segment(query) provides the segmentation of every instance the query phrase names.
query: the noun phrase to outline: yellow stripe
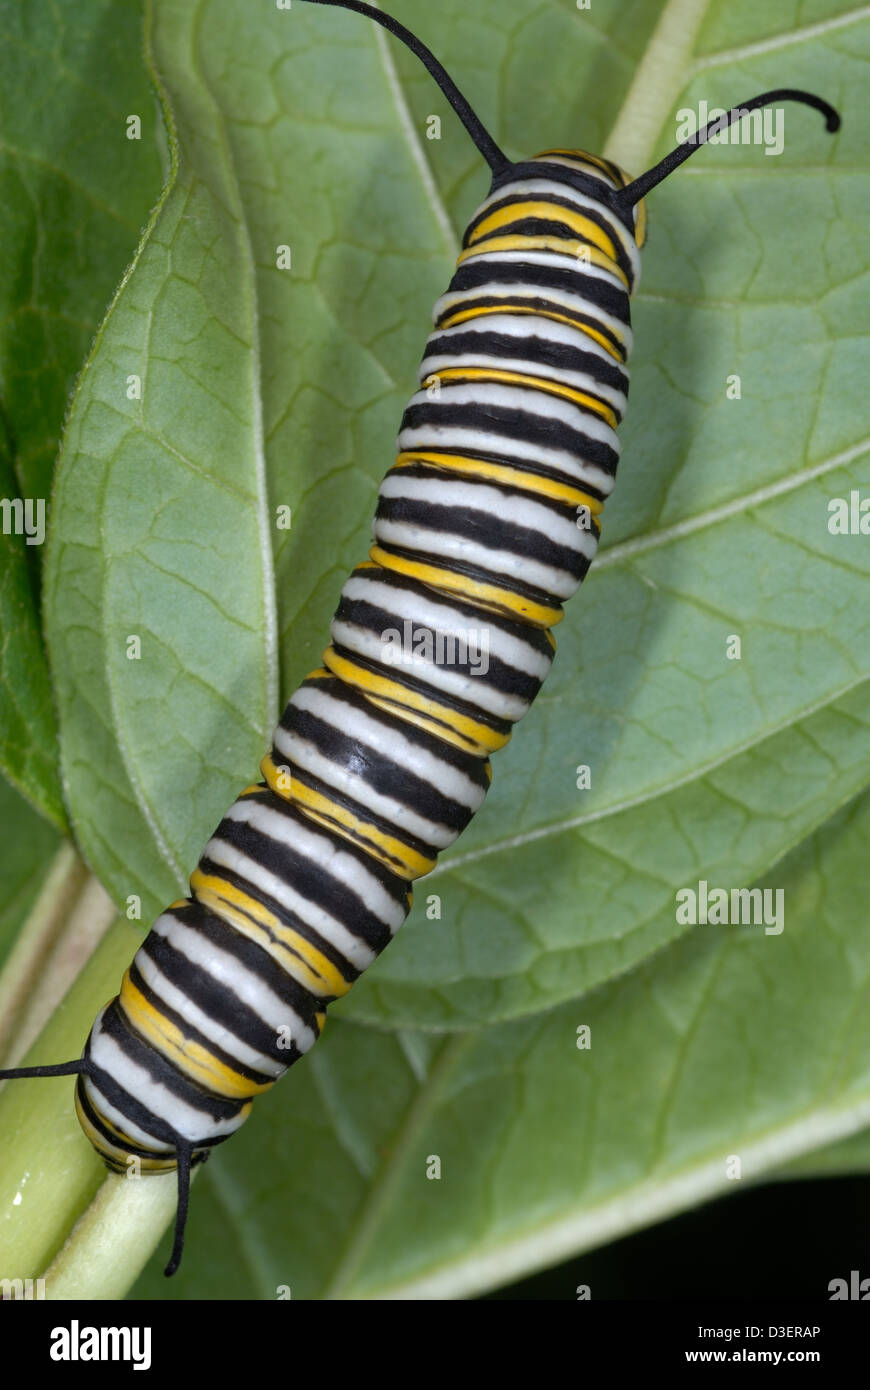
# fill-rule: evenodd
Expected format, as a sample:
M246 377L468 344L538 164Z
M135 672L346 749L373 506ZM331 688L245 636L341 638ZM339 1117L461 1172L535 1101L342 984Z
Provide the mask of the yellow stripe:
M557 501L576 506L586 506L591 514L595 516L601 514L604 503L570 484L560 482L505 464L499 464L466 456L444 453L437 451L418 450L400 452L393 467L398 469L418 462L499 482Z
M207 875L197 868L191 876L191 887L199 901L269 953L283 969L318 998L341 997L349 991L351 984L327 957L297 932L284 924L255 900L214 875Z
M549 236L527 236L520 234L507 234L486 239L463 250L457 260L457 266L467 260L493 252L518 250L522 251L541 250L552 251L575 261L579 259L606 270L618 277L626 288L630 289L628 277L616 261L586 241Z
M504 746L510 739L511 734L501 734L484 723L461 715L453 709L425 697L393 680L375 673L341 656L331 647L324 652L324 662L335 674L348 683L362 690L380 707L434 733L444 741L480 756L484 756Z
M308 786L298 777L293 780L292 799L313 819L342 834L353 843L362 845L373 858L377 859L393 872L406 879L413 879L429 872L435 866L436 858L424 856L399 839L384 832L369 821L357 816L327 795ZM262 773L271 787L273 778L281 775L268 754L261 763Z
M553 626L562 620L564 612L561 606L541 604L505 588L472 580L468 576L437 565L414 561L393 554L376 545L369 551L373 559L383 567L409 576L475 603L479 606L517 617L533 625L545 628Z
M619 262L615 243L595 222L581 213L546 200L529 199L512 203L508 206L491 212L476 224L468 242L473 245L489 234L518 221L531 218L554 222L567 227L576 233L579 238L596 246L608 256L615 265Z
M574 317L545 308L515 305L496 305L459 311L439 320L437 327L442 329L454 326L471 318L502 313L514 315L525 314L535 315L567 324L598 341L613 358L621 365L625 363L626 355L625 350L614 346L613 342L596 329Z
M117 1145L110 1143L102 1133L96 1129L84 1111L76 1088L74 1098L76 1114L80 1125L85 1135L102 1159L109 1159L123 1171L128 1169L127 1159L129 1154L129 1146L135 1141L124 1135L94 1106L100 1120L118 1139ZM176 1168L176 1157L171 1154L163 1156L156 1156L152 1159L135 1155L130 1157L135 1157L142 1171L150 1173L170 1172ZM137 1142L135 1146L143 1148L146 1146Z
M560 156L581 163L586 163L596 166L607 174L613 182L625 187L634 181L633 176L612 162L584 151L576 151L553 149L536 156L535 159L545 159L550 156ZM647 216L645 202L643 198L636 206L636 219L634 233L635 242L639 248L643 246L646 235Z
M253 918L255 923L266 930L279 930L282 925L279 919L255 898L218 876L205 874L198 866L191 875L190 883L197 900L213 909L211 902L206 902L204 892L220 901L221 911L218 915L225 916L236 929L244 922L249 930L252 924L248 919Z
M553 149L538 155L534 159L545 159L551 156L559 156L581 163L586 163L596 166L608 175L612 181L624 187L634 181L633 176L612 162L584 151L576 151ZM645 242L647 218L645 200L642 199L636 206L636 219L634 232L635 242L640 249Z
M270 789L284 800L291 801L295 800L295 789L291 772L285 771L283 765L276 765L270 753L265 755L260 764L260 768Z
M646 203L645 199L641 199L636 205L636 217L634 233L636 244L640 249L644 244L646 239L647 223L647 216Z
M229 1099L244 1099L264 1093L274 1085L274 1080L259 1084L221 1062L208 1049L188 1038L150 1002L132 982L128 969L123 978L120 994L120 1005L132 1025L153 1047L187 1077L210 1092Z
M612 408L598 398L576 388L545 378L504 369L484 367L455 367L440 369L432 375L439 380L479 380L485 382L500 382L530 387L566 399L600 416L616 430L619 422Z

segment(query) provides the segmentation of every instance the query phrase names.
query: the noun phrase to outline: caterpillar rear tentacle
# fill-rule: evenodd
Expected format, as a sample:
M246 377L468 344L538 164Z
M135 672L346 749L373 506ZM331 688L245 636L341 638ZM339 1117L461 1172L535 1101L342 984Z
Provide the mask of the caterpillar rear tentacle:
M505 156L430 51L391 17L355 0L311 0L366 14L409 45L435 78L493 171L491 191L468 225L453 278L436 307L416 391L401 420L396 461L381 484L371 551L343 586L322 665L290 699L262 764L263 782L246 788L218 826L191 876L191 897L173 903L157 920L124 977L119 995L99 1013L79 1061L0 1072L0 1078L76 1074L76 1109L84 1132L111 1170L122 1172L133 1158L145 1173L177 1169L179 1199L169 1276L181 1262L192 1167L245 1122L253 1104L320 1036L329 1004L342 997L391 940L410 910L412 880L428 872L481 806L491 779L489 755L505 745L548 675L555 647L551 632L596 555L602 508L613 487L620 450L616 431L626 408L631 337L629 299L638 279L645 229L644 194L741 113L773 100L795 99L822 110L830 131L840 124L836 111L818 97L789 89L763 94L712 123L637 180L598 155L558 147L516 164Z

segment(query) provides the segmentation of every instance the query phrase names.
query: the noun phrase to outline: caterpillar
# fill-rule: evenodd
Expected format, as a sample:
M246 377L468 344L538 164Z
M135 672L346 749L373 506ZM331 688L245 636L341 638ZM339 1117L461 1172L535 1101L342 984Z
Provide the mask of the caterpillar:
M426 874L481 807L491 779L490 756L506 744L548 676L555 650L553 630L596 556L603 505L613 489L629 383L630 306L646 232L645 196L710 138L747 113L776 101L798 101L821 112L831 133L841 122L832 105L808 92L786 88L765 92L714 120L637 179L598 155L558 146L518 162L506 157L432 52L397 20L358 0L309 0L355 11L383 26L421 59L491 170L491 189L465 231L455 273L434 311L434 324L399 432L397 457L380 486L370 553L343 585L323 662L290 698L261 765L263 780L244 789L215 830L190 878L190 896L172 903L157 919L124 976L118 995L101 1010L76 1061L1 1071L0 1079L75 1075L75 1109L84 1134L111 1171L177 1172L177 1209L168 1276L182 1259L192 1169L245 1122L254 1103L319 1039L329 1005L343 997L395 936L412 904L411 882Z

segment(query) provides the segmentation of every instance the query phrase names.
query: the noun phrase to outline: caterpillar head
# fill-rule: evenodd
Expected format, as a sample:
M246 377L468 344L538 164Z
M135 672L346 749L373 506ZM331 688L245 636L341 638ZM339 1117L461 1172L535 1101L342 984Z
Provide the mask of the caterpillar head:
M635 205L621 205L619 199L632 180L615 163L580 149L552 148L524 161L508 162L494 174L490 193L469 227L463 245L477 240L486 228L496 229L499 217L507 218L510 205L513 230L522 230L530 246L576 256L620 279L630 295L637 286L641 267L639 249L645 240L646 214L643 199ZM489 211L481 225L480 215ZM518 223L518 209L524 214Z
M591 196L618 212L631 231L638 248L642 247L646 238L647 217L645 199L627 208L621 208L618 196L633 182L632 177L617 164L598 155L580 149L554 148L536 154L530 164L545 163L548 176L569 182L575 187L587 186Z

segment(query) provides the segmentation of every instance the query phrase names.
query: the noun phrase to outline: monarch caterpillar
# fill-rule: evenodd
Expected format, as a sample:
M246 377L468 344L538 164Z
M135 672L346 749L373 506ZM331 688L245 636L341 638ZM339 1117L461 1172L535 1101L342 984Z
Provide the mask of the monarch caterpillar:
M766 93L731 111L635 181L598 156L558 148L514 164L502 153L428 49L388 16L350 0L317 0L368 14L407 44L433 75L491 169L492 189L466 231L456 274L439 304L421 368L422 389L410 401L401 426L398 458L381 486L372 552L344 585L324 663L291 699L263 764L264 782L244 791L218 827L191 878L191 897L170 905L141 946L115 1000L100 1013L80 1059L53 1067L21 1068L1 1076L77 1074L76 1106L85 1133L108 1165L122 1172L131 1157L147 1172L177 1169L179 1197L170 1274L181 1260L191 1167L244 1122L251 1105L319 1036L326 1012L388 943L410 908L410 884L462 830L483 801L489 781L489 755L505 744L546 677L555 647L550 633L595 556L601 509L612 488L618 457L617 427L626 406L630 308L645 231L644 196L724 124L776 99L797 99L821 110L831 131L840 123L829 104L791 89Z

